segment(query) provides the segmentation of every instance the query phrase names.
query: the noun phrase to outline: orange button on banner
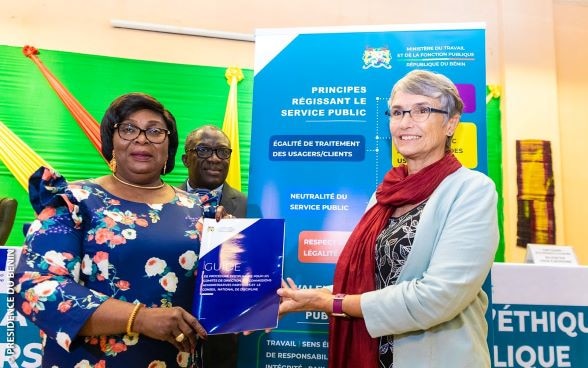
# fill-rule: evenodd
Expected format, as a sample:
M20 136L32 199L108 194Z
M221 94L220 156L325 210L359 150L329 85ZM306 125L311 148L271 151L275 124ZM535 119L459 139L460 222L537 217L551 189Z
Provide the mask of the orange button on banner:
M301 263L336 263L339 256L351 232L335 231L303 231L299 233L298 254L298 258Z

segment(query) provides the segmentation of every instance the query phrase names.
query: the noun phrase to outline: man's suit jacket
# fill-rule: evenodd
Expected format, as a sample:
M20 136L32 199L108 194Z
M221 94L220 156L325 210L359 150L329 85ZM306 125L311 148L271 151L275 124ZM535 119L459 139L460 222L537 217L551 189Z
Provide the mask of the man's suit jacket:
M236 368L238 363L238 334L223 334L221 335L214 335L208 336L207 340L204 344L203 349L203 354L204 368ZM242 193L225 182L223 186L220 205L223 205L226 211L236 217L242 218L246 217L247 209L247 197ZM178 188L188 190L185 180Z
M247 214L247 198L244 194L230 186L226 181L223 186L220 204L224 206L227 212L239 218L244 218Z

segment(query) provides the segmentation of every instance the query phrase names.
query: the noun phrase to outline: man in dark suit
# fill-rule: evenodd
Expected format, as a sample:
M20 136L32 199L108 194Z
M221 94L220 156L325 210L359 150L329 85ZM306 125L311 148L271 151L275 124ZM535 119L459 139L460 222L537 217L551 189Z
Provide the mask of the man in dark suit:
M230 140L223 131L213 125L205 125L191 132L186 139L182 161L189 171L188 179L179 187L186 191L198 193L203 201L206 217L214 217L215 210L218 205L222 205L228 213L236 217L245 217L247 209L247 198L244 194L232 187L225 181L228 173L230 162L230 157L232 153ZM223 335L210 335L205 343L203 352L204 368L237 368L238 352L238 334L225 334Z

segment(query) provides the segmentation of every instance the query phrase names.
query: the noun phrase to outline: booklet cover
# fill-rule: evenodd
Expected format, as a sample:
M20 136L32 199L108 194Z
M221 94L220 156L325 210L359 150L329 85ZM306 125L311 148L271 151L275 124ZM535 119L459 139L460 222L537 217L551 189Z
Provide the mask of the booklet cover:
M193 313L209 334L218 334L257 330L277 327L279 300L276 290L280 287L283 273L284 233L285 223L284 219L224 219L218 222L214 219L204 219L200 254L199 254L196 290L193 306Z

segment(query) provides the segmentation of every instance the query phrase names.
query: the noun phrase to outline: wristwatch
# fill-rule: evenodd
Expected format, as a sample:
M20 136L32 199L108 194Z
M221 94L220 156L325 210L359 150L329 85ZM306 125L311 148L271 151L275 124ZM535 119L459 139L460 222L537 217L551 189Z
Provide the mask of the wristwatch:
M345 298L346 294L336 294L333 300L333 309L331 315L331 316L336 317L341 317L348 318L349 316L345 313L343 311L343 299Z

